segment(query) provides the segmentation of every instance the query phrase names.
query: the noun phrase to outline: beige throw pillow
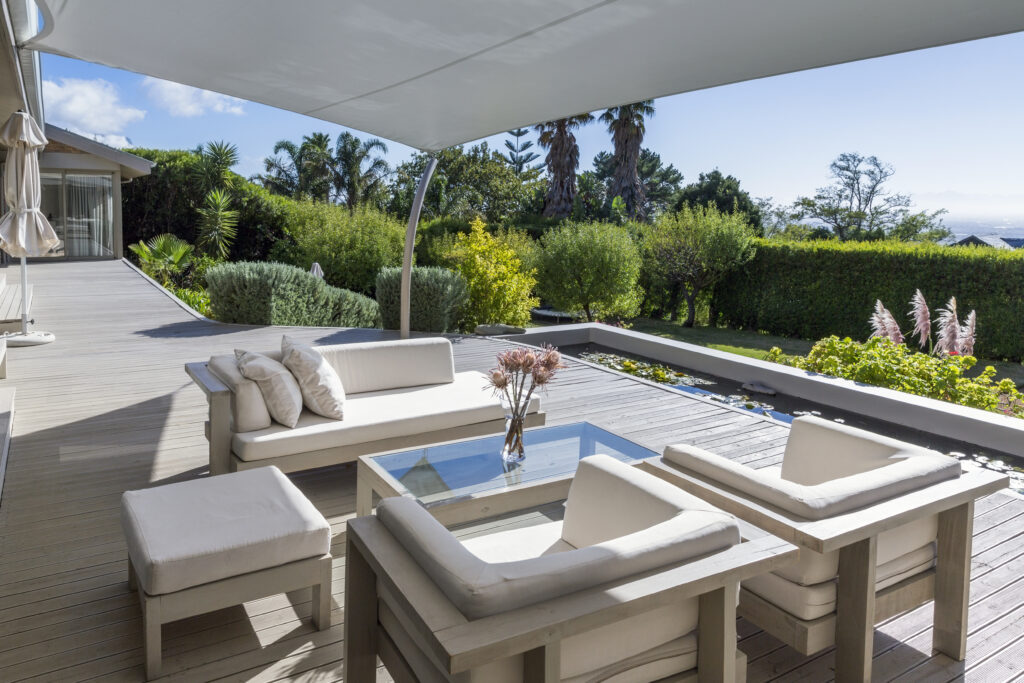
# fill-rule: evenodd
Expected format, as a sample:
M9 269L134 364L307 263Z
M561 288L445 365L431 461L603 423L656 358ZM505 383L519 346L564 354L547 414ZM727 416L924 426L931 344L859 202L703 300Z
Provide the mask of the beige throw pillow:
M285 335L282 340L283 363L291 371L298 383L305 406L311 411L322 416L338 420L343 420L343 408L346 395L340 378L335 370L318 350Z
M234 350L239 371L245 377L256 382L262 394L269 413L274 420L290 428L295 428L302 410L302 394L294 376L282 363L259 353L241 350Z

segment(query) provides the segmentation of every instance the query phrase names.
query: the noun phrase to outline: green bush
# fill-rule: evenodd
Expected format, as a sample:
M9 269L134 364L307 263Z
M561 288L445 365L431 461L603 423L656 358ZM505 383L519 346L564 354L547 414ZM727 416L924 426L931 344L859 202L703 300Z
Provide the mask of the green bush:
M462 312L460 328L465 331L472 331L478 324L501 323L513 325L524 325L530 320L530 309L539 303L531 294L536 282L533 271L525 269L522 262L512 247L487 232L481 219L474 219L470 233L456 235L449 253L444 256L444 264L462 275L467 284L469 299Z
M223 322L262 325L325 326L351 327L378 327L380 323L380 309L374 300L356 293L330 286L320 278L292 265L276 263L237 262L220 264L206 272L207 287L214 318Z
M373 296L377 273L384 267L401 265L404 244L405 228L398 220L371 208L358 208L353 213L343 206L305 200L285 202L285 231L292 243L288 248L275 248L273 255L287 258L291 264L307 271L315 261L323 268L325 280L331 285Z
M1024 396L1016 388L1011 378L993 382L996 369L989 365L977 377L969 378L964 375L978 362L971 356L921 353L883 337L874 337L863 343L831 336L818 341L806 357L783 357L780 348L774 347L766 358L810 371L985 410L1024 417Z
M868 318L876 300L887 302L907 302L919 287L928 301L941 302L955 295L961 310L977 310L978 323L976 355L983 358L1021 360L1024 353L1024 250L894 243L783 242L758 240L756 257L716 286L712 305L722 321L733 326L814 340L833 335L864 339L871 335ZM905 309L892 311L905 332L914 328Z
M538 261L538 287L544 300L560 310L568 312L583 311L588 321L608 317L631 317L638 311L640 295L637 285L641 264L638 248L626 228L608 223L566 223L543 236Z
M466 280L457 272L438 267L413 267L411 274L411 297L410 328L415 331L443 333L457 331L460 314L468 299ZM376 282L376 299L380 307L384 329L400 329L400 289L402 268L396 267L386 267L378 274Z

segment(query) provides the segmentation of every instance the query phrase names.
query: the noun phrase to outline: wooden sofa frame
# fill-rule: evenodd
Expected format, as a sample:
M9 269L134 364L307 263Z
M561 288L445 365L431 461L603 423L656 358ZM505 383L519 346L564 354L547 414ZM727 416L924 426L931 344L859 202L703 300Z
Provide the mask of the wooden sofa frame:
M293 472L351 462L361 456L419 447L441 442L501 433L505 426L504 419L491 420L453 428L299 453L278 457L247 461L240 458L232 452L233 392L209 370L207 361L185 364L185 371L205 393L209 406L209 418L205 424L205 432L209 445L209 467L211 475L220 474L275 464L282 472ZM524 424L528 427L545 425L546 415L543 411L528 414Z
M954 480L945 481L839 516L816 521L805 521L770 505L750 500L746 495L709 480L659 457L644 461L638 466L768 533L819 553L839 552L836 612L811 621L799 619L748 590L742 589L738 613L803 654L810 655L835 645L836 681L870 681L873 650L873 628L876 623L934 600L933 648L959 662L965 658L974 500L1007 487L1008 476L989 470L973 470ZM938 514L936 567L876 592L877 535L918 519Z
M456 608L375 516L349 519L346 538L344 676L345 681L373 681L379 657L396 683L457 683L466 679L469 670L497 659L524 654L524 682L552 683L560 679L560 640L667 605L699 596L698 671L669 678L673 681L745 681L746 658L736 647L736 592L738 582L792 562L799 551L794 545L769 535L684 564L481 619L469 620Z
M248 601L310 587L312 591L312 624L319 630L325 630L331 626L331 613L332 555L326 554L211 582L160 595L148 595L140 584L132 560L128 560L128 588L139 593L143 617L145 668L147 681L161 676L162 651L162 628L163 624L241 604Z

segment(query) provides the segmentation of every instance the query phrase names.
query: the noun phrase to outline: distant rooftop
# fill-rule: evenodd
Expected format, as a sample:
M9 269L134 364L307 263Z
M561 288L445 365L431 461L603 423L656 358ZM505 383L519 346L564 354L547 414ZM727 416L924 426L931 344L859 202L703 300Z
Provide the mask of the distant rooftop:
M1016 237L1002 237L994 235L987 235L981 236L972 234L964 237L952 237L944 241L944 244L952 246L989 246L1001 249L1019 249L1024 247L1024 238Z

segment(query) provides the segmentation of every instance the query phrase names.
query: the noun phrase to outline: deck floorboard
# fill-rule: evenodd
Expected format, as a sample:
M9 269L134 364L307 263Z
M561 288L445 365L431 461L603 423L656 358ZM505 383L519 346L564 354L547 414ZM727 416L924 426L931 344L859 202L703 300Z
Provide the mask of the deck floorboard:
M125 584L125 547L118 519L122 491L203 476L206 471L205 400L183 372L183 364L237 348L268 349L277 346L283 332L312 343L339 343L394 338L394 333L360 330L228 326L197 319L120 261L39 264L33 267L34 311L40 328L53 332L58 340L49 346L10 349L7 385L17 387L17 409L0 513L0 681L143 681L140 610ZM311 628L308 590L272 597L164 626L164 669L167 681L329 681L341 679L345 523L355 508L355 467L348 465L292 475L293 479L330 521L334 537L333 628L319 633ZM886 621L875 632L875 680L936 680L1009 681L1024 676L1024 501L999 493L977 503L968 656L964 664L931 654L930 605ZM710 401L570 360L567 369L543 398L549 424L587 420L658 451L671 442L692 442L761 468L780 460L787 427ZM832 652L805 658L741 619L737 629L750 662L749 681L830 681L834 677ZM479 338L455 338L456 369L488 369L504 342ZM559 515L556 505L457 531L469 535L506 527L534 524Z

